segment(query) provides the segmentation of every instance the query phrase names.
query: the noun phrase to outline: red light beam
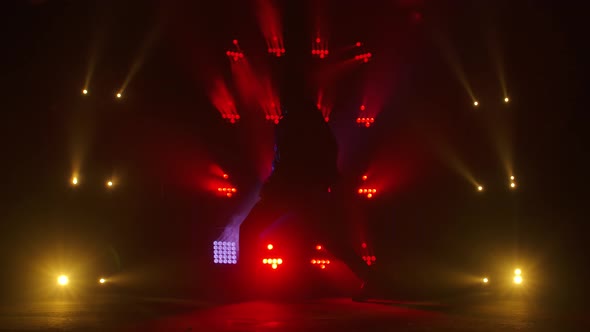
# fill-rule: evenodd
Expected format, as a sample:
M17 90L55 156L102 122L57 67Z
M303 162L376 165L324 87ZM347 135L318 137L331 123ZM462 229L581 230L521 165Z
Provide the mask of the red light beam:
M270 0L257 0L257 10L259 26L263 34L266 41L268 53L278 57L283 56L286 52L282 32L282 26L280 20L280 16L277 9L275 8Z
M209 91L209 97L214 107L218 110L222 117L231 123L234 123L241 118L238 113L236 108L234 99L230 93L225 83L221 78L214 79L213 85Z

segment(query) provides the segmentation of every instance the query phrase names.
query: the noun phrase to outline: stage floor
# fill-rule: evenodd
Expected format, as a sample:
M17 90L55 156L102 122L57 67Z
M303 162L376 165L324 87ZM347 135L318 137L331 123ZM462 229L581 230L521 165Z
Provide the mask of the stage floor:
M0 311L0 331L590 331L587 308L560 305L523 299L494 299L483 297L473 298L443 303L431 302L401 302L380 304L370 303L356 303L344 298L321 299L305 301L256 301L228 304L212 304L198 301L160 298L150 298L110 295L99 295L82 300L70 301L51 300L28 303L4 304Z

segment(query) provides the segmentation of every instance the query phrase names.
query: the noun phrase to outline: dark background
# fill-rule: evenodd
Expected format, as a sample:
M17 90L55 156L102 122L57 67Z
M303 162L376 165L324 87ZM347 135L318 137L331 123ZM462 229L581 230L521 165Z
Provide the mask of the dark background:
M261 181L261 155L269 155L272 147L272 128L259 110L239 107L243 120L235 127L224 122L206 94L212 75L220 75L233 87L229 62L224 54L234 38L271 68L276 79L283 69L280 60L264 56L264 40L257 27L254 3L235 1L196 2L186 1L52 1L8 1L2 3L1 109L2 193L0 201L0 282L3 292L34 289L49 271L75 267L84 272L147 276L153 286L174 275L179 289L207 273L211 241L254 193ZM385 182L379 196L364 205L367 229L379 255L409 283L451 275L479 275L499 264L512 268L516 263L536 272L545 285L556 284L574 294L587 276L586 173L584 142L584 102L581 88L584 35L582 9L545 1L444 1L369 1L365 2L324 1L322 17L336 45L346 45L362 39L376 56L374 62L350 70L334 84L333 125L341 143L343 172L350 179L356 179L367 169L372 169L372 180L402 178ZM373 129L358 129L353 122L364 91L379 85L369 82L372 73L381 72L390 79L374 93L384 94L385 103ZM440 35L447 39L482 106L475 109L433 37ZM241 194L231 200L218 198L204 184L212 178L211 165L219 165L230 174ZM508 143L518 184L516 192L507 189L507 176L492 137L503 137ZM478 195L471 184L451 169L440 148L445 145L487 189ZM496 31L496 49L501 54L511 103L505 106L491 49L488 31ZM143 65L131 81L121 102L113 98L139 54L145 54ZM69 187L75 146L84 147L80 187ZM98 55L88 97L80 95L91 54ZM104 181L115 173L118 180L113 191L105 189ZM156 30L157 40L143 53L143 43ZM288 50L290 56L308 56L308 50ZM318 64L310 60L309 69Z

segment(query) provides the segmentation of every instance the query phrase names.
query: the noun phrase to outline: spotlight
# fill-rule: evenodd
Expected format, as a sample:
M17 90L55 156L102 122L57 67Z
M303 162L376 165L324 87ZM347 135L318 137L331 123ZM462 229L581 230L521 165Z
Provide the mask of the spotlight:
M511 182L510 185L511 189L515 189L516 187L516 183L515 182Z
M518 269L515 269L514 274L517 275L521 275L522 273L521 269L520 268L516 268Z
M112 180L110 180L106 182L106 186L110 188L114 186L114 184Z
M316 248L316 250L319 250L317 251L322 250L322 246L321 245L317 245Z
M486 284L490 281L489 280L487 277L484 277L482 280L483 283Z
M505 103L508 103L509 102L509 98L507 97L505 97L504 100Z
M268 244L267 247L268 250L271 250L275 247L271 244Z
M513 181L515 180L515 177L514 176L510 176L510 180Z
M228 179L229 177L229 175L227 174L223 174L223 179Z
M78 183L78 179L75 175L71 180L72 185L76 186Z
M116 94L116 98L121 99L122 97L122 92L121 94L120 92Z
M62 286L64 286L68 284L69 283L69 279L68 276L64 275L60 275L57 279L57 283Z
M100 278L99 281L100 284L102 284L106 283L106 279L102 278Z
M237 264L237 258L238 250L237 246L235 242L219 241L213 241L213 260L214 264Z
M522 276L518 275L516 275L513 279L514 283L519 285L522 284L523 280Z
M482 191L484 190L483 185L482 187L481 185L477 187L477 190L481 192Z
M479 106L479 102L478 101L474 101L473 104L475 107Z
M83 89L82 92L85 96L86 95L88 94L88 90L87 89Z

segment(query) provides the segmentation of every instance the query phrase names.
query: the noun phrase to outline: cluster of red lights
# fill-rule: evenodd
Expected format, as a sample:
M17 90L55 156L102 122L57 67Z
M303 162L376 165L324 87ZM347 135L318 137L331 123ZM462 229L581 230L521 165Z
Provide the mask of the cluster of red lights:
M285 54L286 51L282 42L277 36L273 36L272 39L267 41L268 49L268 53L271 54L275 55L276 57L280 57Z
M225 195L229 198L233 196L233 194L237 192L237 189L232 187L220 187L216 189L218 190L217 191L221 193L225 193Z
M281 258L264 258L261 262L265 265L270 265L272 269L277 269L279 265L282 265L283 263L283 259Z
M229 120L229 122L233 124L234 123L241 118L240 117L238 114L222 114L223 119L225 119Z
M317 55L321 58L325 58L329 53L329 50L325 49L321 49L315 50L316 49L312 50L312 55Z
M375 260L376 262L376 257L374 256L362 256L362 258L367 264L367 265L371 266L370 265L374 264Z
M286 53L284 52L286 51L285 48L274 48L270 47L272 48L268 48L268 53L273 54L278 57L279 57Z
M270 265L272 269L277 269L279 265L282 265L283 263L283 259L281 258L264 258L261 262L265 265ZM268 244L267 247L267 248L269 251L274 249L274 247L272 244Z
M373 55L369 52L370 53L359 54L361 55L356 55L354 59L357 60L361 60L366 63L366 62L370 61L369 60L372 56Z
M273 121L277 125L281 117L280 115L272 114L268 115L266 115L266 120Z
M225 187L219 187L217 188L217 192L220 194L224 194L226 197L231 198L236 192L237 194L237 190L236 188L231 186L231 184L227 184L229 185ZM224 180L228 180L229 179L229 175L225 173L221 176Z
M324 269L331 263L330 260L318 259L312 259L311 262L312 265L316 265L320 267L322 269Z
M244 58L244 54L240 51L228 51L227 50L226 55L231 58L235 61L237 61L240 59Z
M359 124L364 124L366 128L367 127L370 127L373 122L374 124L375 118L373 117L359 117L356 119L356 123Z
M322 44L322 39L318 37L318 38L315 39L315 43L312 45L312 49L311 54L315 56L317 56L322 59L326 57L329 53L329 51L326 46Z
M368 199L369 198L372 198L375 193L376 195L377 190L372 188L371 189L367 188L360 188L359 190L358 188L358 193L362 195L366 195Z

